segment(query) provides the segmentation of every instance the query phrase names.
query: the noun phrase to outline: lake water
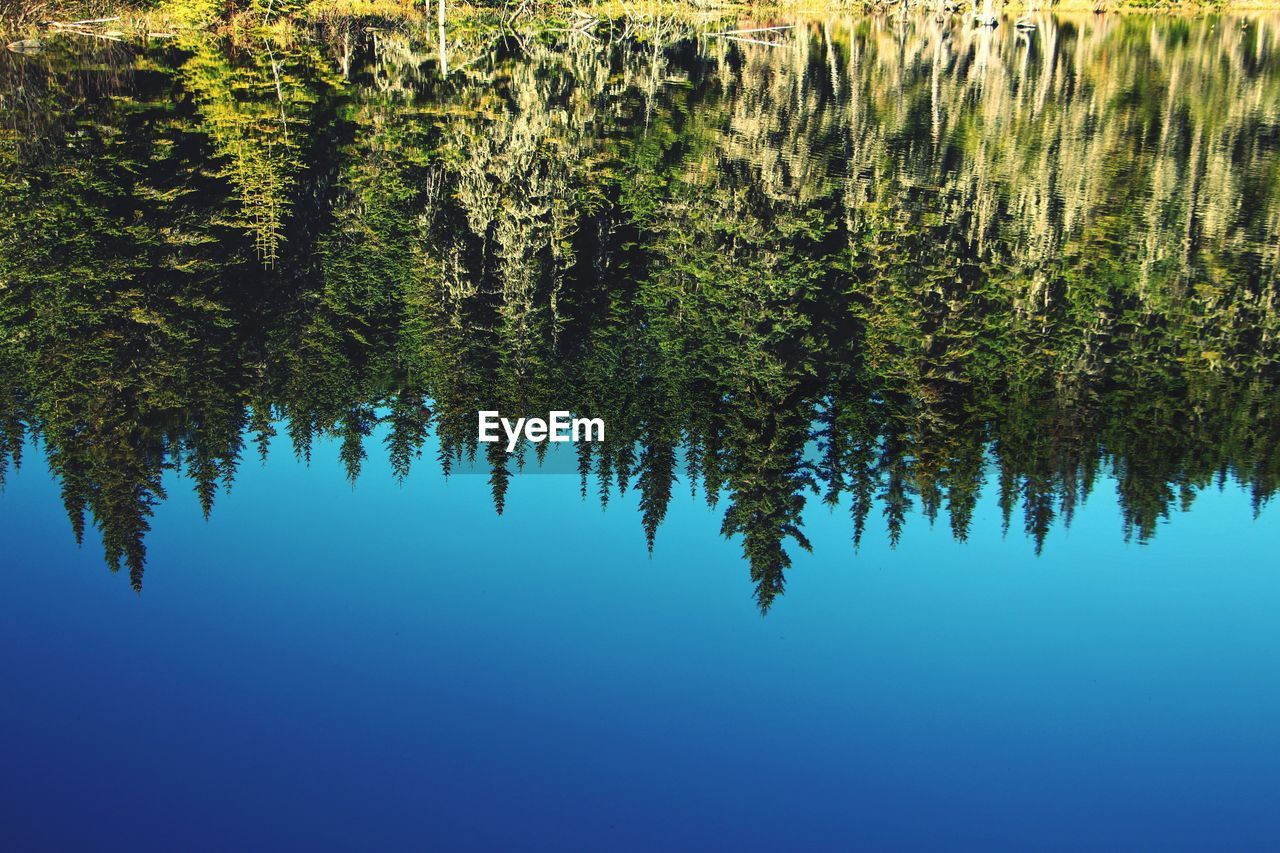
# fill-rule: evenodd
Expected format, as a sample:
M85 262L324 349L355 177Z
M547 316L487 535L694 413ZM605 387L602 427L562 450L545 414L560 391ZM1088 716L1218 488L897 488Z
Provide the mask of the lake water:
M55 39L29 54L0 53L0 699L0 847L6 850L477 849L1275 850L1280 844L1280 577L1275 492L1280 485L1280 19L1119 17L1036 18L1034 31L895 17L747 21L780 29L724 36L725 23L639 18L568 34L453 27L444 72L435 33L336 24L287 37L181 35L149 46ZM553 448L477 443L477 410L518 417L566 410L605 421L605 442Z

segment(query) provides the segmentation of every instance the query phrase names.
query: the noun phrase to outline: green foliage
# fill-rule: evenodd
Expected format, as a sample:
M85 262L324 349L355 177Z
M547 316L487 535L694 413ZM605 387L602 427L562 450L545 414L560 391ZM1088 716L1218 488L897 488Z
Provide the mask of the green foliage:
M140 56L108 46L90 62L54 51L6 65L0 205L0 458L15 465L29 436L40 436L78 538L91 518L108 555L140 584L150 511L182 470L207 513L233 476L249 434L263 454L279 423L302 458L329 436L354 481L377 434L402 479L434 434L442 470L481 466L501 513L514 475L540 462L539 449L477 445L476 410L523 416L565 408L607 421L608 442L578 449L583 495L638 489L642 533L661 554L660 528L675 490L687 487L723 509L722 531L741 542L762 611L780 594L812 500L847 506L854 546L877 519L895 544L914 509L965 539L988 480L1006 516L1041 549L1107 472L1117 483L1122 533L1144 541L1200 490L1230 477L1250 486L1260 508L1280 485L1280 256L1280 78L1273 36L1187 25L1102 21L1078 29L1045 25L1034 51L1012 33L949 32L943 23L800 30L786 48L683 41L661 26L596 43L580 38L479 46L450 59L456 72L441 80L425 33L360 38L340 28L315 41L190 39Z

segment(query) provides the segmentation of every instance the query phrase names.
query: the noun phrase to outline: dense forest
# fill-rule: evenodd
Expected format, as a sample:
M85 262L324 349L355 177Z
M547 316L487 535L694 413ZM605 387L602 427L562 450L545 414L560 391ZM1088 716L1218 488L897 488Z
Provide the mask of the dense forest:
M815 15L863 14L902 18L925 15L953 23L993 28L1010 25L1035 30L1045 14L1167 14L1215 17L1227 13L1250 16L1280 10L1280 0L0 0L0 33L15 38L44 31L98 38L144 40L175 37L180 31L196 30L223 35L255 30L280 32L296 27L404 27L421 29L438 23L441 29L536 32L555 31L594 35L597 27L619 19L660 16L677 19L687 26L728 29L800 14Z
M594 501L636 488L651 549L674 489L691 489L719 508L724 533L740 541L762 610L780 593L811 503L846 507L854 547L872 524L895 542L915 508L965 538L982 488L996 488L1006 522L1040 546L1102 479L1116 484L1120 534L1144 540L1200 490L1232 479L1248 486L1259 509L1280 486L1280 37L1274 27L1216 27L1185 20L1043 18L1035 33L961 26L936 18L827 19L747 40L701 37L675 20L643 15L585 33L454 37L445 74L435 34L331 24L302 37L181 35L146 48L101 41L49 41L38 54L0 56L0 474L38 439L58 481L75 536L97 527L109 562L141 588L150 512L173 482L190 482L207 514L242 462L283 429L304 459L318 438L334 436L353 482L369 452L388 453L397 474L477 460L488 470L495 509L503 511L509 478L538 463L536 449L476 444L476 410L526 416L564 408L608 423L607 443L578 446L579 488Z

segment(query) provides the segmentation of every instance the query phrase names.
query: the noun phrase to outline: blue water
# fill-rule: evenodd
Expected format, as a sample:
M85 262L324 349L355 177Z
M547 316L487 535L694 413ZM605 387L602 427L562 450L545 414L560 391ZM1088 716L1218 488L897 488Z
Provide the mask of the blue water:
M568 476L515 477L503 517L493 515L484 476L441 478L426 464L401 487L374 453L354 489L344 477L334 445L320 445L306 468L278 441L266 466L246 462L206 524L188 482L173 478L153 521L144 594L104 568L97 540L76 549L52 479L35 451L0 495L0 767L0 847L7 851L305 849L1280 850L1280 568L1273 556L1280 519L1273 507L1254 522L1246 495L1233 487L1204 494L1148 545L1124 544L1110 485L1101 484L1068 531L1054 530L1040 559L1018 531L1002 539L994 495L987 492L967 545L913 517L896 551L871 532L854 556L846 510L810 505L805 521L815 554L797 554L786 593L764 619L756 609L739 545L718 536L719 513L679 490L650 559L631 493L601 511Z

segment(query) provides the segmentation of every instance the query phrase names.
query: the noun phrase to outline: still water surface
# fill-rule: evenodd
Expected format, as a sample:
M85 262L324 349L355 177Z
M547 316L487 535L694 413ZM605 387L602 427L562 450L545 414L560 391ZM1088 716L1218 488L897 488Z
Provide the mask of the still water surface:
M336 26L270 46L185 35L157 49L50 42L42 54L0 57L0 282L0 536L6 595L0 611L0 718L5 766L0 831L5 849L462 848L1274 849L1279 842L1280 583L1272 557L1280 525L1270 501L1280 479L1280 21L1042 18L1034 34L891 18L803 21L756 44L711 37L694 25L651 19L617 24L600 38L455 36L445 77L431 36ZM606 419L607 443L549 457L474 443L478 408L519 416L563 409Z

